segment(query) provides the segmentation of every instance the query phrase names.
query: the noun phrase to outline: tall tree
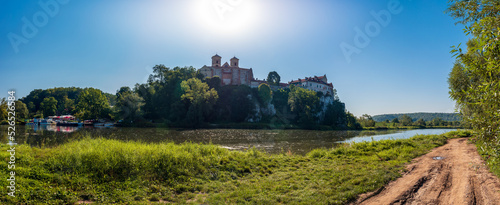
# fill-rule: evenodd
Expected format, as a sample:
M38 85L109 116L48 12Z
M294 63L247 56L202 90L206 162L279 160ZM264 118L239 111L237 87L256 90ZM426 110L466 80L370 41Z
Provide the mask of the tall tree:
M71 99L66 96L64 96L63 100L62 98L62 103L58 103L60 104L58 109L58 113L61 114L72 114L75 108L75 104L73 99Z
M216 102L218 98L217 90L211 88L210 90L208 85L197 78L192 78L185 81L182 81L181 86L184 93L181 97L182 100L186 101L189 105L187 116L186 115L188 125L195 127L200 126L204 121L204 117L208 115L212 112L212 107Z
M500 30L500 1L496 0L451 0L447 12L460 23L465 25L465 34L472 36L467 43L467 50L464 52L460 46L453 48L452 52L457 56L457 61L450 75L449 81L451 98L455 100L458 107L463 115L463 118L471 124L473 129L478 133L479 138L489 141L497 137L500 132L500 94L500 55Z
M280 80L280 75L275 71L270 71L268 75L266 81L271 85L279 86Z
M421 128L425 128L426 124L426 122L421 118L414 123L415 125L420 127Z
M395 125L396 123L400 123L398 118L394 118L391 122Z
M316 115L318 113L318 109L319 97L317 96L315 91L313 91L299 87L292 86L290 89L291 90L289 94L288 103L290 105L291 111L297 115L297 123L306 127L316 123L317 118Z
M346 114L347 127L350 129L362 129L362 127L359 122L357 122L356 118L352 113L348 112Z
M15 101L16 119L20 121L24 121L24 120L29 118L29 112L27 108L26 104L19 100L18 100L16 101Z
M258 94L260 101L262 105L267 105L272 99L272 92L270 88L267 84L263 83L258 86Z
M117 118L123 120L125 124L131 123L138 120L142 117L142 112L141 108L144 104L144 99L140 97L137 93L133 92L129 87L121 87L116 94L116 108L118 112Z
M402 115L404 116L401 116L400 120L399 120L403 126L407 126L411 125L413 121L412 118L407 115Z
M373 117L367 114L363 114L360 118L359 116L358 122L364 127L375 127L376 122L373 119Z
M80 94L78 98L78 102L76 108L76 116L81 119L92 119L109 118L110 111L110 107L108 103L108 100L101 90L93 88L85 88Z
M325 112L323 123L325 125L329 125L338 128L346 129L347 125L345 108L345 104L341 102L338 100L334 100L333 102L327 105L327 108Z
M49 116L56 115L57 109L57 105L58 101L53 97L47 97L49 98L44 98L41 104L41 109L43 113L43 115L47 117Z

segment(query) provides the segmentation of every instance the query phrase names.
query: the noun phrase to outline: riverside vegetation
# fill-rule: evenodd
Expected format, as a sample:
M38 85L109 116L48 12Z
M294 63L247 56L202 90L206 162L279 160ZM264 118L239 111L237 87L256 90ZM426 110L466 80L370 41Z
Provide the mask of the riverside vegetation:
M463 118L470 126L475 133L473 141L476 143L479 152L486 161L492 172L500 177L500 142L499 138L500 130L500 46L500 1L496 0L450 0L450 5L447 12L461 24L465 25L464 32L468 35L469 39L466 45L466 49L463 49L459 46L453 48L452 52L456 57L456 61L449 76L450 97L456 101L457 108L460 112Z
M181 67L169 68L163 65L155 65L147 83L137 84L132 88L124 86L119 89L115 95L103 92L95 88L67 88L35 89L26 96L16 101L16 112L20 112L15 119L20 120L70 114L81 120L100 119L111 121L119 121L121 126L152 127L156 126L167 127L198 128L229 127L247 127L281 129L288 128L315 129L359 129L360 127L353 115L346 110L345 104L341 102L334 89L332 93L317 92L293 85L289 87L271 90L279 84L279 75L275 72L270 72L267 83L262 83L257 88L252 88L246 85L235 85L221 86L221 79L217 76L210 78L204 78L200 71L192 67ZM6 123L7 115L4 109L0 109L0 124ZM5 100L0 99L0 108L4 108L7 104Z
M404 165L412 159L446 143L449 138L470 136L470 131L454 131L441 135L419 135L409 139L377 141L345 144L333 149L316 149L304 155L296 155L286 151L281 154L267 154L254 149L243 151L231 151L212 144L123 142L118 140L100 139L81 139L51 148L39 148L22 145L16 146L16 198L4 194L0 196L0 202L5 203L36 204L70 204L80 202L147 204L157 202L225 204L341 204L354 200L359 194L378 189L388 182L397 178L404 169ZM7 178L7 160L1 160L0 165L0 178ZM0 191L5 194L8 181L0 180ZM5 159L9 157L7 152L0 152L0 156ZM1 149L6 150L8 145L0 145Z

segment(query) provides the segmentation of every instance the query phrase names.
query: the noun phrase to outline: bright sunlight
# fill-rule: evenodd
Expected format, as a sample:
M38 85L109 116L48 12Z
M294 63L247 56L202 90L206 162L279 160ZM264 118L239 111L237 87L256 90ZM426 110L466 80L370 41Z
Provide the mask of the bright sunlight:
M252 30L259 22L260 17L256 0L196 0L193 4L193 18L204 31L208 31L217 35L226 35L230 36L235 35L241 35Z

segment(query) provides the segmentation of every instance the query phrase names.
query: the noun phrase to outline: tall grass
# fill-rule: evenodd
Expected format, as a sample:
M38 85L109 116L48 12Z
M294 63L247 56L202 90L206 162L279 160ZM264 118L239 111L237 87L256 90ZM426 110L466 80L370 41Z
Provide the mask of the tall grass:
M404 140L388 140L347 144L334 149L316 149L304 156L285 154L271 155L252 149L244 152L232 151L210 144L201 144L185 143L181 144L167 143L156 144L137 142L124 142L116 140L87 138L51 148L38 149L23 145L16 147L16 182L19 187L16 198L0 195L0 203L38 204L71 204L83 200L105 203L148 203L158 201L165 201L179 203L240 204L274 204L281 203L304 204L342 204L354 199L359 194L379 188L389 181L398 177L405 164L413 158L423 154L433 148L444 144L448 138L468 134L459 132L442 135L418 136ZM8 178L7 160L9 156L7 152L0 152L0 156L6 160L0 161L1 178ZM7 180L0 180L0 192L6 193ZM3 150L7 150L7 145L0 145Z

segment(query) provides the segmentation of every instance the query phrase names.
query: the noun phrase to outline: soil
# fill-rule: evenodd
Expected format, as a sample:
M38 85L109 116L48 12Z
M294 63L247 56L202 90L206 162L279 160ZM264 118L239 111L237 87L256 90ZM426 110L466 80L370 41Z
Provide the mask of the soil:
M383 204L416 204L420 205L437 204L445 204L456 205L465 204L469 205L474 204L486 204L491 205L500 204L500 180L488 170L488 168L477 152L475 145L469 143L467 138L450 139L447 144L434 149L429 153L413 160L411 164L407 166L407 172L400 178L391 182L384 187L374 192L361 195L357 201L351 204L374 204L378 205Z

